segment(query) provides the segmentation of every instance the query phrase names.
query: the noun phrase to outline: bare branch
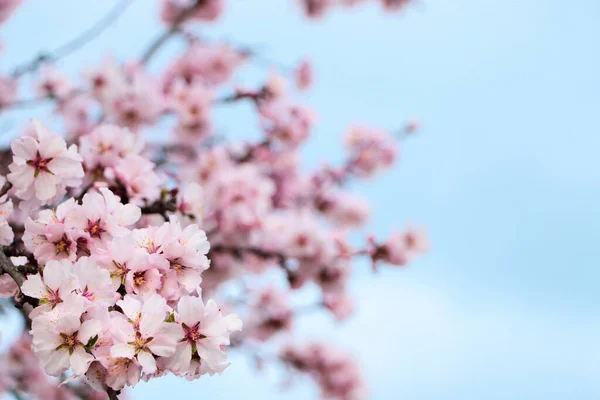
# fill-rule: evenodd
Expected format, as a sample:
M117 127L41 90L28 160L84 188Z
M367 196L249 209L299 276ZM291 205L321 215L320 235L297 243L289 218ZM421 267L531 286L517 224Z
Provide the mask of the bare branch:
M123 0L116 3L107 14L86 30L67 42L57 48L51 52L43 52L27 63L18 67L13 71L12 76L16 78L26 73L36 71L42 64L53 61L56 61L73 53L94 39L114 23L134 1L132 0Z
M8 193L8 191L14 186L8 181L6 181L6 182L2 187L0 190L0 197L1 197Z
M25 280L25 276L20 272L18 270L16 266L12 262L9 257L8 258L4 251L3 248L0 252L0 271L9 275L15 282L20 288Z
M106 393L107 391L108 398L111 400L118 400L118 393L114 390L111 388L107 388Z
M178 14L169 28L154 40L143 54L140 60L141 64L143 65L148 64L155 54L175 33L179 32L180 27L197 9L205 3L205 0L196 0L192 5L184 9Z

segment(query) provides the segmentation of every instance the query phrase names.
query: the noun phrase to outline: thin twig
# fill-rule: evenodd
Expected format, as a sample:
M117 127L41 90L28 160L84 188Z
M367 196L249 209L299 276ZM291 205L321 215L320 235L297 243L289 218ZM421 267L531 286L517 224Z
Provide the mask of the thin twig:
M206 0L197 0L190 6L182 10L175 18L171 26L154 40L143 54L139 62L143 65L147 65L156 53L175 33L179 32L180 27L198 8L204 4Z
M116 3L103 17L90 27L72 39L60 46L51 52L43 52L29 62L18 67L13 71L12 76L16 78L26 73L36 71L42 64L53 61L56 61L73 53L98 36L116 21L133 2L133 0L123 0Z

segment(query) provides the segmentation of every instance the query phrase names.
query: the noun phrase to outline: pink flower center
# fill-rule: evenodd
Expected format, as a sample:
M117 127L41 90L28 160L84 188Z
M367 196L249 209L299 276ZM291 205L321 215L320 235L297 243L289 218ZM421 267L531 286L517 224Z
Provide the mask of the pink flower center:
M64 234L60 240L56 242L53 243L55 247L55 251L56 255L58 255L62 253L66 254L68 257L70 254L70 247L72 243L72 241Z
M44 172L52 174L52 173L48 168L48 164L54 159L52 158L45 158L41 157L40 153L38 151L34 159L30 160L27 161L27 165L32 166L35 170L34 176L36 177L38 176L40 172Z
M184 331L185 341L186 339L189 343L193 343L197 342L202 339L206 338L206 336L200 332L200 322L199 322L194 325L195 326L189 327L184 324L182 324Z
M90 235L92 237L100 239L102 234L106 231L100 226L101 220L93 221L89 221L88 219L88 225L86 229L86 230Z

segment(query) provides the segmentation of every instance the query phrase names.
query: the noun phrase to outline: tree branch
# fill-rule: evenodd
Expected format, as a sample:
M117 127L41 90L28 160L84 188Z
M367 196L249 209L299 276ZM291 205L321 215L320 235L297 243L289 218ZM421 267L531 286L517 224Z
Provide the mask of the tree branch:
M148 64L155 54L168 40L172 36L179 31L179 27L196 11L198 7L202 6L206 0L196 0L191 6L182 10L176 17L168 30L164 32L153 41L141 57L140 62L143 65Z
M4 249L0 249L0 273L5 273L9 275L15 282L20 288L25 280L25 276L20 272L18 270L16 266L12 262L9 257L5 254Z
M0 190L0 198L6 194L7 194L9 190L13 187L12 183L11 183L8 181L7 180Z
M133 2L133 0L123 0L116 3L109 12L89 28L51 52L43 52L29 62L18 67L13 71L12 76L16 78L26 73L35 71L43 64L52 61L56 61L69 55L81 48L100 34L115 22Z
M118 400L118 393L114 390L111 388L107 388L106 392L110 400Z

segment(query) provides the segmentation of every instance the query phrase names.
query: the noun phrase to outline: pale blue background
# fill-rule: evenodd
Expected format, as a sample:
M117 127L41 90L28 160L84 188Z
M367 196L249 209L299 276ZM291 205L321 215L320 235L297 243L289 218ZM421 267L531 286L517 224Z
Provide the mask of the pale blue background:
M343 326L326 329L332 322L328 316L304 317L299 324L303 337L329 337L356 353L369 379L373 399L493 399L588 400L600 398L599 246L600 142L600 56L600 2L593 0L423 0L400 16L384 16L376 6L332 14L319 24L306 21L293 9L291 0L231 1L227 17L217 26L203 29L208 35L255 46L268 56L290 66L303 55L315 58L319 85L303 99L319 111L319 125L304 155L309 167L338 153L341 134L348 122L363 121L392 129L415 116L423 121L423 133L405 143L399 168L374 182L356 187L373 202L373 220L368 229L382 235L409 221L427 224L433 245L431 253L406 271L386 270L372 278L366 265L358 265L354 290L360 302L358 317ZM26 4L0 33L6 49L0 63L5 70L38 49L54 47L74 35L105 12L111 1L26 0ZM188 383L171 377L136 387L132 398L309 399L315 396L314 388L303 384L284 394L278 391L278 373L256 374L244 357L232 355L233 366L222 376ZM141 53L151 35L159 32L154 1L139 0L111 31L60 64L73 73L100 60L99 51L110 50L120 59ZM216 123L222 132L256 132L256 123L247 108L219 110ZM33 114L44 116L50 112L42 107L36 112L3 114L0 123L18 126ZM176 44L162 52L158 65L176 51ZM259 76L251 68L242 77L249 83Z

